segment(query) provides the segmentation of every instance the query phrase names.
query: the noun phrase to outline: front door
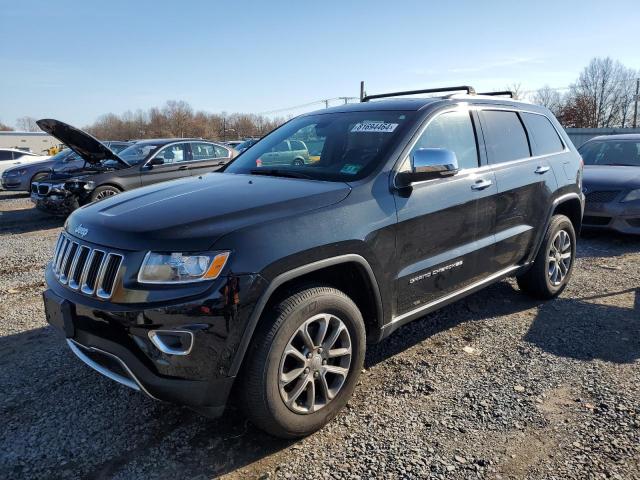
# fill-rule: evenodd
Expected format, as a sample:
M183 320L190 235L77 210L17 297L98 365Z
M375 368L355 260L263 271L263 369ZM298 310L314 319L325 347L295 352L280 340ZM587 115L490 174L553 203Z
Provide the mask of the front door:
M396 202L398 219L397 232L397 248L398 270L396 279L397 307L395 315L398 319L426 308L432 303L489 275L489 259L493 256L496 182L494 174L480 169L477 135L472 115L465 107L439 114L430 120L410 152L420 148L443 148L453 151L456 155L460 171L455 175L413 184L410 192L396 192ZM408 168L408 157L401 168Z
M141 185L143 186L165 181L181 178L189 176L188 152L186 143L180 143L166 146L160 150L151 160L158 159L163 163L151 165L149 160L141 167L140 172Z

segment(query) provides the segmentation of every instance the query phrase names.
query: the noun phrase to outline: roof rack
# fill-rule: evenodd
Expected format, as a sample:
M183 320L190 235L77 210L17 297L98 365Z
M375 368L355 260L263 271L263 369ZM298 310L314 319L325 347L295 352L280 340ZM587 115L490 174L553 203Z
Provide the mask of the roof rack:
M491 96L509 96L510 98L514 98L514 93L511 91L505 90L507 91L500 91L488 92L478 93L478 95Z
M444 87L438 88L407 91L384 93L385 94L366 95L364 88L364 83L362 80L360 87L360 98L361 102L367 102L373 99L393 97L429 93L453 92L458 91L466 91L466 93L472 95L476 94L475 89L470 86L464 86Z

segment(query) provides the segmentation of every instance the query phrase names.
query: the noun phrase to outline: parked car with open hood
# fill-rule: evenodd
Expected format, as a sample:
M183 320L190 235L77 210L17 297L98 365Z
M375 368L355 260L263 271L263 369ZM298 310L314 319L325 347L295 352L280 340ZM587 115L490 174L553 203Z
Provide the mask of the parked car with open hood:
M55 155L45 160L16 166L8 169L2 173L1 184L3 189L17 191L30 191L31 187L31 183L44 180L49 177L52 173L70 173L77 170L79 171L85 166L85 162L80 155L71 149L66 148ZM118 153L132 144L132 142L110 141L102 142L115 153Z
M49 179L33 183L31 187L32 200L39 206L55 212L64 213L90 202L103 199L131 189L160 182L208 173L217 170L228 163L235 154L232 149L215 143L199 139L153 139L139 141L117 154L89 134L57 120L44 119L37 122L41 129L57 138L82 157L86 164L81 170L53 174Z
M594 137L579 148L585 165L584 170L583 189L586 198L584 222L585 227L615 230L624 233L640 234L640 134L623 134Z
M27 151L15 148L0 148L0 174L10 168L20 165L24 165L47 160L49 156L38 155Z

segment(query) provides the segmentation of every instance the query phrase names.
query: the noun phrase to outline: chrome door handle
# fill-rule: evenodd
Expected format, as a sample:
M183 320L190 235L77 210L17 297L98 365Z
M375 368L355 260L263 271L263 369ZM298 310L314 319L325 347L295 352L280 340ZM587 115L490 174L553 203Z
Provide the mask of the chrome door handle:
M491 186L492 184L491 180L482 179L471 185L471 189L476 190L483 190Z
M550 167L548 166L538 166L535 171L536 174L543 174L549 171Z

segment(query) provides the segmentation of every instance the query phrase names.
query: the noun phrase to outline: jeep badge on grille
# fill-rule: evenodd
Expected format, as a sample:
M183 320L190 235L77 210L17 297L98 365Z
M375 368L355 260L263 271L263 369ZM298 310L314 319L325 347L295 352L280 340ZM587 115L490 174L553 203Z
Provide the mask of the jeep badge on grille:
M75 233L81 236L81 237L85 237L88 233L88 228L85 227L81 224L74 229L74 233Z

